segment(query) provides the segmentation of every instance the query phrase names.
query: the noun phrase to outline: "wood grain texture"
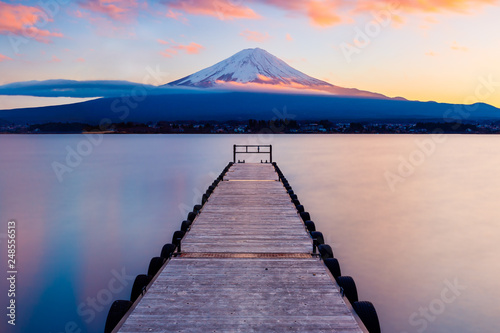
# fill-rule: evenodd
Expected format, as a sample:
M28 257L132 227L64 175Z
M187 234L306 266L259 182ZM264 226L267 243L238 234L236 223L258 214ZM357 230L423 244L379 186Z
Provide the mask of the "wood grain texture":
M138 332L312 332L362 332L340 293L338 287L320 259L312 256L312 241L271 164L234 164L219 184L193 223L191 228L182 241L183 254L170 260L142 298L117 331L125 333Z

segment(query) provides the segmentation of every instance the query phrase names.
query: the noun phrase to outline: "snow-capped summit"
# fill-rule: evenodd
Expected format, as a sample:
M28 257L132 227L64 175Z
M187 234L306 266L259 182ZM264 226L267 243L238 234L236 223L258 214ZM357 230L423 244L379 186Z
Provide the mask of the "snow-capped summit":
M180 79L169 83L165 86L182 86L206 88L215 87L223 87L236 86L240 89L247 87L252 88L258 86L262 89L277 87L280 88L290 88L311 90L327 92L331 94L349 96L377 98L387 98L386 96L356 89L338 87L326 82L307 75L293 68L280 59L260 48L245 49L226 59L212 66Z
M264 50L259 48L253 49L245 49L226 59L212 66L176 81L169 83L169 85L177 85L203 87L211 87L215 86L219 83L226 82L249 83L276 84L282 84L289 85L294 83L305 86L319 86L323 85L330 86L330 84L307 75L291 67L283 61Z

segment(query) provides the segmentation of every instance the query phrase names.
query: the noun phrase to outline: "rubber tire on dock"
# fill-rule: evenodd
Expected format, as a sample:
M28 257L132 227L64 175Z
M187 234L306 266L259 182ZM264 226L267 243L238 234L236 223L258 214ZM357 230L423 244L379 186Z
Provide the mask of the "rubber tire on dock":
M166 258L158 257L153 257L150 262L148 270L148 275L152 277L156 275L166 261Z
M310 215L308 212L301 212L300 215L303 221L311 220Z
M377 313L372 303L367 301L359 301L352 304L354 309L367 329L369 333L381 333L380 325Z
M184 238L185 232L181 231L175 231L172 237L172 244L178 246L180 242L180 239Z
M326 266L329 270L333 277L337 280L338 277L341 276L341 272L340 265L337 259L335 258L328 258L324 260L324 262Z
M340 276L337 278L337 282L342 289L343 287L344 293L344 294L347 298L351 304L358 301L358 295L356 285L352 277L348 276Z
M321 244L319 245L318 246L318 251L320 254L323 260L330 258L334 258L333 250L332 249L330 245L326 244Z
M151 276L150 276L142 274L136 276L132 289L130 299L130 301L135 302L140 295L146 290L146 286L151 282Z
M170 258L175 251L175 250L177 247L176 245L168 243L164 245L161 251L160 257L162 257L166 259Z
M181 225L181 229L180 230L184 232L187 232L189 229L192 223L192 221L186 220L184 221L183 221Z
M188 212L187 220L193 222L197 214L194 212L190 212L189 214Z
M115 300L111 306L106 320L104 333L111 333L116 326L131 307L134 302L122 300Z
M297 207L297 206L301 205L299 200L297 199L292 199L292 203Z
M309 232L317 231L316 230L315 225L313 221L307 220L308 221L304 221L304 223Z
M301 214L305 212L305 209L303 205L297 205L296 207L297 211Z
M204 205L207 201L209 197L209 195L205 194L203 194L202 197L202 205Z
M202 209L202 205L194 205L193 210L194 213L199 214L200 210Z
M317 245L320 245L325 244L323 234L321 232L317 231L311 231L310 234L313 239L316 239Z

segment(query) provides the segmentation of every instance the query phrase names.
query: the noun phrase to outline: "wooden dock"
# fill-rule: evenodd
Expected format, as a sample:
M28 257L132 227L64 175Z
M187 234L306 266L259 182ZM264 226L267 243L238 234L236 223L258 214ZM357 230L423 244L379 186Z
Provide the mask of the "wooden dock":
M114 332L130 333L135 332L299 332L367 332L342 296L334 279L319 257L312 254L313 250L312 240L272 165L242 163L232 165L205 204L181 243L182 252L169 260L145 293L116 328Z

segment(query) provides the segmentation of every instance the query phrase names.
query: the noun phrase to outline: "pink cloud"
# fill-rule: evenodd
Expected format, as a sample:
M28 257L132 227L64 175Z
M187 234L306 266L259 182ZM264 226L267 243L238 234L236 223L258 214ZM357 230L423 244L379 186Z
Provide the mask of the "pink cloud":
M163 56L167 58L171 58L178 53L178 51L174 49L167 49L159 53Z
M289 34L287 32L286 36L286 40L291 41L293 41L293 37Z
M192 42L189 44L185 45L177 43L174 41L169 42L159 39L158 38L157 42L164 45L168 44L172 44L172 46L165 50L160 52L160 54L166 58L171 58L179 53L179 51L182 51L188 54L196 54L200 53L203 49L205 49L202 45Z
M115 21L128 22L132 21L138 14L141 6L147 6L147 3L139 3L138 0L87 0L79 2L80 7L89 11L93 13L101 14L110 19ZM84 14L77 10L77 17L84 17Z
M84 63L86 60L85 59L80 57L81 58L77 58L75 61L80 63Z
M51 60L49 62L53 63L57 63L61 62L61 58L60 60L57 56L53 55Z
M186 23L188 22L187 18L184 17L183 13L174 11L170 9L169 10L165 15L166 17L174 19L180 21L184 23Z
M164 50L165 51L160 52L161 55L168 58L171 58L179 53L179 51L182 51L188 54L197 54L201 52L204 48L202 45L192 42L191 43L187 45L177 44L173 45L169 48ZM158 40L159 42L162 40Z
M449 11L465 13L484 5L494 5L500 2L497 0L424 0L426 1L418 0L419 1L411 0L383 0L379 1L359 0L357 6L358 10L378 10L390 7L398 7L398 10L411 13L416 12L434 13L439 12Z
M270 37L268 33L267 32L264 34L256 31L252 31L248 29L247 29L239 34L248 40L249 41L259 42L263 42L269 39Z
M486 5L498 5L500 0L381 0L377 1L367 0L355 0L351 1L337 0L250 0L246 1L220 0L164 0L169 9L167 16L178 19L179 13L171 10L175 9L190 14L212 16L221 20L244 19L257 19L261 17L248 5L261 4L278 8L294 16L303 16L308 17L312 25L318 27L329 27L343 23L351 23L353 15L388 9L397 9L397 13L393 13L392 21L396 27L405 21L400 15L404 13L436 13L449 11L462 13L466 13Z
M0 62L5 61L11 60L13 59L2 54L0 54Z
M63 34L40 29L36 27L36 24L40 22L46 23L52 21L42 10L36 7L32 7L19 4L11 4L0 2L0 33L5 35L10 34L20 35L26 38L31 38L41 42L48 43L51 41L50 37L63 37Z
M178 50L182 50L189 54L197 54L202 50L205 48L201 45L193 42L188 45L178 45L173 47Z
M257 19L261 17L255 11L248 7L242 5L240 1L216 0L198 0L194 1L178 0L167 1L168 7L177 9L193 15L199 15L212 16L222 20L245 19Z

